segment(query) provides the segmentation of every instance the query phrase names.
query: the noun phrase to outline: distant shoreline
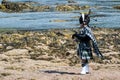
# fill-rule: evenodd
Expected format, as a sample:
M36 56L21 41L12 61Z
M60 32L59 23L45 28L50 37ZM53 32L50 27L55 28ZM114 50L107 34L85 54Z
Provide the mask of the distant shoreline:
M53 28L49 29L51 28L47 29L26 29L22 28L24 29L20 28L19 29L17 28L0 28L0 33L2 30L2 32L6 31L4 32L9 31L43 31L56 30L68 30L81 29L78 27L74 28ZM106 27L91 27L91 29L111 29L115 30L113 29L117 30L116 29L120 30L120 28L119 27L115 27L111 28L110 26L110 28Z

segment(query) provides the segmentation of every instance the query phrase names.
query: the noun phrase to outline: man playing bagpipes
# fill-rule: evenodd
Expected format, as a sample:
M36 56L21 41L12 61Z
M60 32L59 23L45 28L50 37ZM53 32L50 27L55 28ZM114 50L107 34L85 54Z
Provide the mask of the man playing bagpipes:
M80 29L79 33L76 33L72 35L72 39L76 39L74 40L78 42L77 55L81 58L82 62L82 69L81 74L88 74L89 72L89 68L88 61L91 59L93 59L92 51L92 47L94 51L98 57L103 58L103 56L100 52L98 48L96 40L92 32L90 27L89 26L90 19L89 14L86 14L82 13L79 19L81 30Z

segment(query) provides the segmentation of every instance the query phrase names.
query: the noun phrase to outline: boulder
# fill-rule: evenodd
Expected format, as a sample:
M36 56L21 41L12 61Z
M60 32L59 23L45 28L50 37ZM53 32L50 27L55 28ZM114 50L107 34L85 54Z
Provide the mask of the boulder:
M11 50L15 48L12 46L8 46L7 45L6 50Z
M11 12L9 11L12 11L19 12L25 9L32 8L32 7L31 3L33 2L28 3L22 2L13 2L6 0L4 0L0 3L4 6L5 6L6 9L9 9L5 11Z

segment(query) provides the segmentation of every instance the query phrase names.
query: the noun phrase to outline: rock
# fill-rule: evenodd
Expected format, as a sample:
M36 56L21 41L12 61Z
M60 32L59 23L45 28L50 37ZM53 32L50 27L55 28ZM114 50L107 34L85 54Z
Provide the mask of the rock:
M4 5L7 10L5 11L9 12L13 11L11 12L19 12L24 10L25 9L29 9L33 8L32 4L35 3L33 4L38 4L34 2L28 2L30 3L26 2L12 2L7 0L3 0L1 4Z
M65 36L63 33L63 32L58 31L54 33L58 36Z
M0 44L0 49L3 49L4 48L3 44Z
M19 56L24 55L28 55L28 50L24 49L15 49L8 51L4 53L5 55L10 56Z
M87 9L91 7L86 5L84 6L79 6L78 4L74 4L72 3L76 3L76 2L72 0L68 0L68 3L70 4L62 5L58 5L55 7L54 7L47 5L35 6L33 5L38 5L38 3L34 2L13 2L5 0L3 0L1 4L3 5L0 5L0 9L5 10L7 12L20 12L24 11L22 12L31 11L35 12L34 11L36 12L47 11L52 11L50 10L55 11L55 10L60 11L71 11L76 10Z
M67 20L51 20L53 21L49 21L52 22L67 22Z
M29 53L27 49L14 49L9 51L8 51L4 53L5 55L10 57L11 58L16 59L29 58L30 58Z
M9 61L10 58L4 54L0 54L0 61Z
M76 54L76 50L68 50L70 51L66 51L66 56L72 55Z
M71 4L67 5L60 5L56 6L56 10L59 11L67 11L80 10L89 9L91 7L87 5L83 6L82 6Z
M14 48L13 46L8 46L7 45L6 50L10 50Z
M77 5L58 5L57 7L56 5L56 10L59 11L67 11L80 10L81 8L81 7Z
M53 56L44 55L40 55L42 56L36 57L36 60L41 60L50 61L54 59Z
M37 7L33 7L32 10L33 11L41 12L42 11L49 11L50 10L50 6L35 6Z
M4 5L0 5L0 9L4 11L6 10L6 7Z
M86 5L81 7L82 10L87 9L91 8L90 7L89 5Z
M113 45L108 47L110 48L108 49L112 49L111 50L115 47Z
M3 4L9 1L7 0L2 0L1 4L2 3Z
M73 0L68 0L68 3L77 3Z
M120 5L116 5L118 6L114 6L113 8L118 9L120 9Z
M2 2L2 6L3 5L8 9L15 11L21 11L23 6L20 4L14 2L14 3L9 1L3 0Z
M39 45L41 44L37 45L39 46L34 46L34 48L39 50L40 49L45 50L49 50L49 46L47 46L44 44Z
M26 49L30 52L34 50L30 47L25 47L25 49Z

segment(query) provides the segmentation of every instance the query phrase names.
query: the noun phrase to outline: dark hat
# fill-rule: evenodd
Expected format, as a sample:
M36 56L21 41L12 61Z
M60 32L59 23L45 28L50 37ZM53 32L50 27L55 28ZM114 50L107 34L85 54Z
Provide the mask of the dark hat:
M79 23L82 24L84 23L82 22L86 22L86 24L89 24L90 20L90 19L89 15L85 14L84 13L84 17L81 15L79 19ZM84 19L83 20L83 18L84 18Z

